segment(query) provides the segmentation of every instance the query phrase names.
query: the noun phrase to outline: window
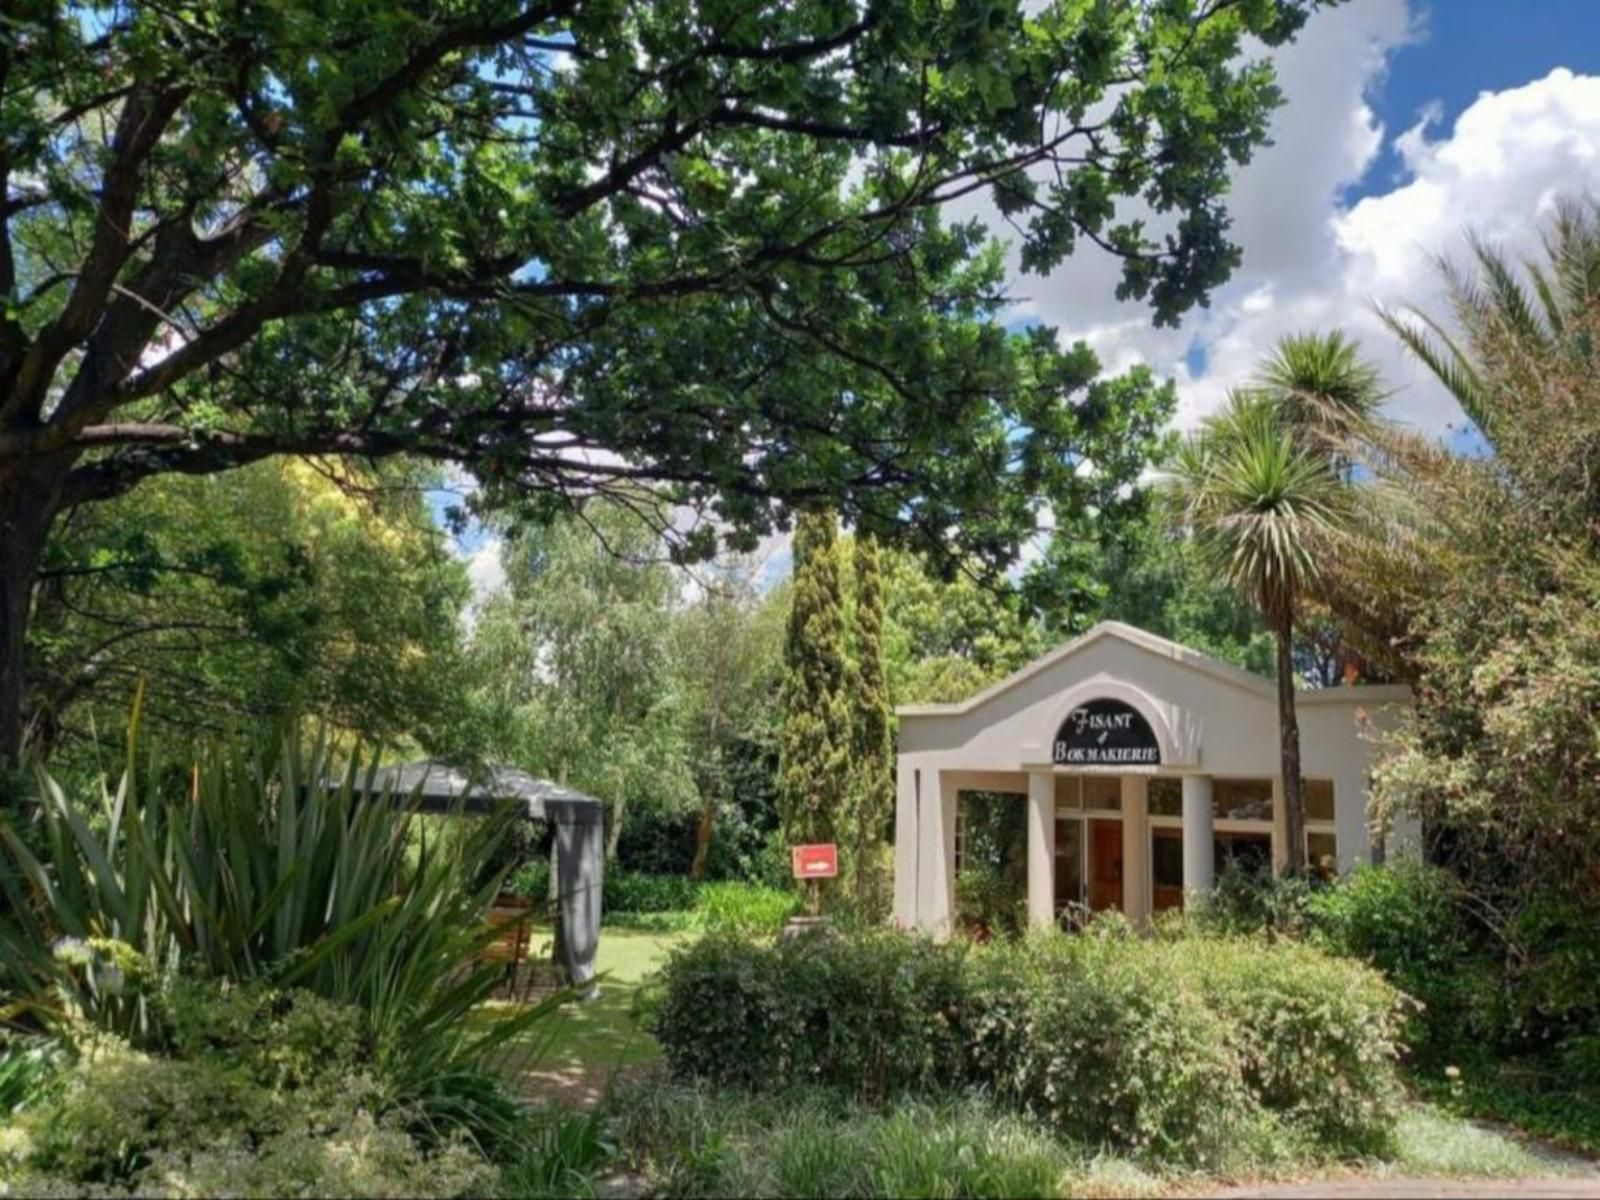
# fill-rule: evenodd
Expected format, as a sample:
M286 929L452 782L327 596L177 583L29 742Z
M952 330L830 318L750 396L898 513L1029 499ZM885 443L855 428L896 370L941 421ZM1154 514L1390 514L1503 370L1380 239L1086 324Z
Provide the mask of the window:
M1307 779L1302 782L1306 817L1308 821L1332 823L1335 819L1334 790L1331 780Z
M1183 859L1181 830L1171 828L1157 827L1152 829L1151 867L1152 879L1152 907L1157 912L1183 907Z
M1056 808L1058 812L1077 812L1085 809L1121 812L1121 779L1116 776L1084 775L1058 775L1056 779Z
M1080 777L1073 775L1056 775L1055 781L1056 810L1081 811L1082 805L1082 796L1080 786Z
M954 868L957 875L961 873L965 865L966 851L967 816L966 805L962 803L959 798L956 807L956 814L954 840Z
M1272 837L1269 832L1217 831L1213 838L1214 860L1214 872L1218 878L1229 868L1254 872L1270 871L1272 864Z
M1182 789L1181 780L1174 778L1154 778L1149 781L1148 790L1148 811L1151 816L1162 817L1182 817Z
M1084 898L1083 862L1084 857L1082 820L1070 817L1056 819L1055 862L1055 908L1058 913L1070 905L1082 905Z
M1326 880L1330 880L1338 874L1337 843L1336 836L1332 832L1308 831L1307 836L1308 863L1312 873Z
M1273 787L1271 779L1216 779L1213 783L1213 813L1215 818L1224 820L1259 821L1270 822L1273 818Z
M1083 802L1085 809L1107 811L1121 811L1121 777L1092 775L1082 777Z

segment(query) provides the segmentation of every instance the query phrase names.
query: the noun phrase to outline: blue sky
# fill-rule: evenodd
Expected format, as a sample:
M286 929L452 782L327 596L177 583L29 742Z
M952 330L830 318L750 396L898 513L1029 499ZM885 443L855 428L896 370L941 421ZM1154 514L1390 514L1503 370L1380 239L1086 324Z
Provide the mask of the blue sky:
M1544 76L1555 67L1566 67L1577 73L1600 73L1600 3L1595 0L1435 0L1415 9L1420 36L1392 51L1387 69L1369 91L1369 102L1377 115L1391 130L1411 126L1425 111L1437 106L1447 126L1481 93L1514 87ZM1360 181L1346 191L1351 201L1385 188L1404 172L1403 165L1390 142Z

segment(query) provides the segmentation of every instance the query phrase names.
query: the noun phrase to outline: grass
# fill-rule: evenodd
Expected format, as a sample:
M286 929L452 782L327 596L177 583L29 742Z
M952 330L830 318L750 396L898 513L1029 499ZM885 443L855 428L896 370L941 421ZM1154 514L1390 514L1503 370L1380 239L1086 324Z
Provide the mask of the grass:
M1507 1062L1466 1069L1455 1084L1432 1078L1414 1080L1421 1093L1444 1109L1460 1115L1504 1122L1565 1148L1592 1156L1600 1156L1600 1088L1576 1084L1563 1072L1527 1063Z
M994 1107L975 1094L899 1101L881 1108L867 1108L816 1087L760 1096L676 1084L654 1074L621 1085L607 1103L611 1129L630 1169L642 1175L655 1195L886 1196L1159 1196L1204 1191L1222 1183L1345 1178L1497 1178L1548 1177L1570 1173L1577 1164L1526 1146L1513 1137L1418 1103L1408 1106L1396 1128L1393 1151L1377 1161L1324 1162L1311 1147L1289 1155L1242 1148L1239 1163L1223 1173L1179 1171L1063 1141L1021 1114Z
M582 1003L568 1003L510 1050L506 1059L521 1089L536 1100L583 1105L595 1102L615 1073L645 1066L660 1059L660 1048L633 1016L640 985L659 968L673 948L691 939L692 934L607 926L602 931L595 965L603 977L598 999Z

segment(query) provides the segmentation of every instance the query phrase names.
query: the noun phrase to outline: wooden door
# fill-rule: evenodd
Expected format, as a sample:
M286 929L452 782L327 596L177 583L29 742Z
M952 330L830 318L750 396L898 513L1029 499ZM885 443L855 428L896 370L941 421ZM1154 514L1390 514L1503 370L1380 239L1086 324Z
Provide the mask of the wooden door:
M1092 910L1099 911L1123 908L1123 859L1121 822L1112 820L1091 820L1089 852L1089 902Z

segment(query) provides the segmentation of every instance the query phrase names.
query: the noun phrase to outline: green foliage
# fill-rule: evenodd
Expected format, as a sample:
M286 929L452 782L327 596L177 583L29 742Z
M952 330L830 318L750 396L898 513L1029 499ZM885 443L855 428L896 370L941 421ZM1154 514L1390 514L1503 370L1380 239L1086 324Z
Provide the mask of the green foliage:
M1013 794L964 792L957 798L964 831L964 857L956 879L956 912L965 927L976 936L1020 934L1026 925L1027 852L1026 808Z
M848 937L822 934L758 944L733 936L712 936L675 953L664 968L662 997L651 1018L653 1031L675 1073L760 1089L780 1086L784 1081L816 1083L872 1098L955 1083L961 1079L962 1047L956 1017L961 998L961 950L882 931Z
M604 906L608 921L613 913L634 924L642 917L673 918L643 924L676 929L701 928L711 932L756 936L774 935L797 909L798 901L792 889L778 889L736 881L696 882L684 876L661 876L632 872L608 871L605 881Z
M1163 1161L1221 1165L1237 1150L1243 1132L1352 1156L1382 1148L1399 1105L1400 997L1373 971L1293 942L1201 936L1170 925L1152 942L1103 921L1079 938L1055 934L967 950L891 933L792 939L769 947L728 939L707 939L670 959L653 1026L674 1073L763 1091L801 1080L871 1098L969 1083L1081 1143L1116 1147Z
M854 825L850 863L856 912L865 919L884 919L889 910L891 875L885 869L883 850L888 840L895 799L894 759L891 730L891 707L883 636L885 611L884 583L879 546L871 536L854 539L852 550L854 577L852 636L854 672L851 679L853 780L850 807Z
M608 851L613 854L634 810L669 816L694 811L698 798L680 704L681 683L674 659L673 620L681 579L661 558L656 531L626 504L596 502L578 517L521 529L504 544L508 590L491 599L479 614L469 658L478 684L468 701L487 753L497 759L519 763L608 802Z
M738 882L729 881L702 884L698 894L698 913L705 929L712 933L725 933L748 937L770 936L779 932L799 908L799 901L792 888L780 889Z
M1214 887L1194 907L1190 918L1199 928L1225 935L1303 936L1307 930L1307 907L1320 884L1320 880L1294 875L1279 875L1268 865L1257 867L1232 863L1216 878Z
M60 1046L46 1038L14 1037L0 1052L0 1120L42 1099L61 1069L63 1056Z
M67 19L49 5L21 14L9 38L27 46L0 132L27 199L8 224L0 377L13 381L0 406L0 516L9 588L0 618L21 628L45 536L60 513L124 494L152 476L216 474L278 453L465 462L478 479L473 503L541 522L601 494L635 504L638 484L660 484L663 501L716 519L675 527L680 554L702 557L722 538L747 550L801 507L832 503L852 526L1004 573L1045 499L1061 514L1082 508L1079 462L1116 454L1130 397L1152 388L1147 371L1106 382L1086 347L1061 348L1053 330L1005 331L1004 254L978 223L945 223L944 199L987 189L1020 236L1024 271L1056 271L1085 239L1119 260L1118 297L1146 301L1170 325L1229 276L1239 259L1224 204L1230 174L1264 142L1280 92L1252 45L1280 45L1302 28L1311 0L1216 6L1054 3L1026 16L998 0L944 7L888 0L863 17L825 1L743 7L734 20L711 3L630 8L590 1L510 12L493 0L383 9L292 2L267 8L223 2L198 13L93 5ZM0 667L0 749L11 755L21 735L16 651ZM229 216L202 237L194 215ZM1112 138L1081 119L1100 112Z
M649 1081L617 1088L605 1107L630 1159L659 1195L724 1197L765 1196L932 1196L999 1197L1059 1195L1066 1179L1086 1172L1085 1155L1056 1140L1030 1120L969 1097L903 1102L888 1109L862 1108L822 1091L798 1089L768 1097Z
M481 818L453 835L412 843L413 814L403 798L370 793L355 759L337 773L323 743L307 744L294 731L276 732L249 746L239 741L203 745L188 764L141 752L130 733L130 766L93 823L47 774L40 772L38 814L49 855L41 861L8 823L0 826L6 852L0 874L9 902L0 954L10 987L28 996L37 1017L64 1010L153 1050L177 1048L191 1032L163 997L178 966L211 979L301 988L363 1013L370 1039L371 1067L384 1077L395 1104L411 1104L443 1130L464 1126L487 1144L509 1134L519 1108L482 1075L487 1053L540 1020L560 998L486 1024L465 1019L493 988L500 970L474 957L496 934L483 918L500 881L472 887L510 816Z
M1499 1039L1501 1003L1496 985L1471 937L1460 907L1459 885L1444 871L1423 865L1399 863L1383 867L1361 867L1309 898L1306 913L1314 940L1333 952L1358 958L1381 970L1393 984L1422 1005L1410 1023L1409 1045L1427 1066L1443 1067L1464 1050L1473 1056Z
M467 741L454 722L463 678L459 614L469 591L463 565L450 554L421 497L430 476L416 469L342 467L336 481L298 461L260 463L216 479L164 478L113 502L84 509L57 530L47 549L29 639L33 748L53 756L58 770L98 768L95 733L119 728L138 681L146 680L145 720L186 737L241 714L305 713L379 743L407 740L432 751Z
M791 606L784 648L783 721L780 733L779 802L784 834L790 844L837 842L849 827L852 734L842 586L836 518L831 511L802 514L796 522Z
M1157 509L1129 527L1124 536L1102 551L1095 568L1095 580L1105 595L1096 618L1122 621L1269 678L1275 667L1272 635L1248 598L1222 583L1191 537L1174 537L1165 516Z
M593 1195L592 1176L617 1153L600 1108L587 1111L548 1110L537 1115L527 1147L520 1159L505 1170L501 1182L502 1194L522 1200L568 1197L588 1197Z
M699 889L694 881L685 876L648 874L618 870L606 871L603 887L603 909L608 912L649 913L690 910L696 908L699 898Z
M212 984L183 984L160 1000L173 1009L165 1023L178 1032L170 1054L154 1055L135 1050L119 1038L92 1031L79 1032L76 1058L51 1093L0 1128L0 1160L15 1187L30 1194L103 1188L111 1195L292 1194L314 1196L451 1196L477 1194L496 1185L498 1172L463 1137L432 1138L422 1112L397 1103L388 1080L372 1070L367 1014L299 990L282 991L255 984L225 991Z

